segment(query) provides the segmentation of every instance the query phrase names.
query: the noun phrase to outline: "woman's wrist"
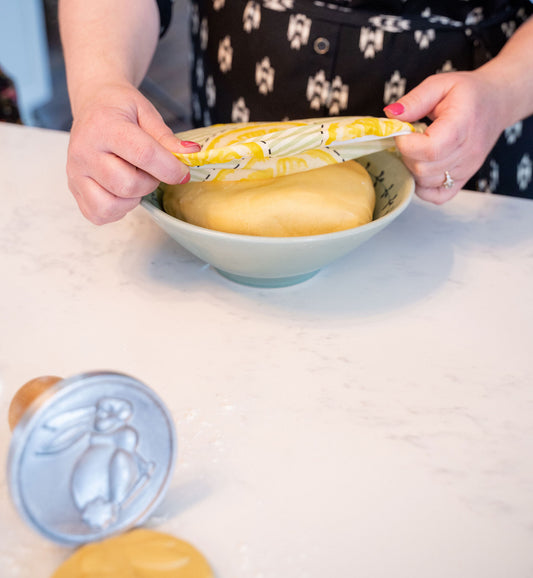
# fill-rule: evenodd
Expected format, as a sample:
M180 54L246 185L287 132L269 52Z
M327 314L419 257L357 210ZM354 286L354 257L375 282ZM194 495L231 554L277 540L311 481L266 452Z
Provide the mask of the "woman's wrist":
M73 118L76 119L82 110L95 105L100 106L104 106L110 103L106 101L106 96L110 91L135 89L135 85L125 78L121 78L117 75L108 77L102 76L85 78L75 83L70 81L68 89Z
M141 82L149 66L157 45L159 30L159 15L156 3L152 0L137 1L132 3L127 0L117 0L111 4L104 0L94 0L88 4L85 0L61 0L59 4L60 29L66 68L69 95L74 113L103 87L112 86L137 87Z

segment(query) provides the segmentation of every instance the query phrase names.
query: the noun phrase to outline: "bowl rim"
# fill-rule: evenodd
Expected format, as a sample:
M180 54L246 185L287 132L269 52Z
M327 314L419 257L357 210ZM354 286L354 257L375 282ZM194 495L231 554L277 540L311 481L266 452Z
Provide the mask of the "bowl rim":
M254 235L248 235L214 230L192 224L171 215L153 203L150 199L160 189L160 185L153 191L141 199L141 206L154 216L165 221L170 225L178 226L185 231L189 230L194 233L200 233L210 237L229 240L241 240L251 243L263 244L267 243L274 245L288 243L307 243L338 239L352 235L355 231L363 233L385 225L389 221L396 219L409 205L414 195L415 187L414 177L410 173L408 176L410 184L408 193L399 204L386 214L365 224L340 231L312 235L275 237ZM400 162L403 162L390 152L389 154Z

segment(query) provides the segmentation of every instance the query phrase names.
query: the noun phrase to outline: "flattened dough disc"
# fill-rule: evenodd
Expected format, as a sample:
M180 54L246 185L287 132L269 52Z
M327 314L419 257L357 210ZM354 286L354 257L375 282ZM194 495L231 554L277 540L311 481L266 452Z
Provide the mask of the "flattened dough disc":
M214 574L204 556L190 544L167 534L146 529L137 529L127 533L83 546L61 565L51 578L214 578Z

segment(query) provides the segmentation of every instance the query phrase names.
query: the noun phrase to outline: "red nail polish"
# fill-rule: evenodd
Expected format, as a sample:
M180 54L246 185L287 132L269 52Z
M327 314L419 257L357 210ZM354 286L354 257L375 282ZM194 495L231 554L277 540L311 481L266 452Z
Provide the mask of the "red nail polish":
M389 112L393 115L396 116L400 115L404 113L405 109L404 105L399 102L395 102L395 103L390 104L383 109L388 112Z
M190 174L191 173L187 172L179 183L180 184L184 184L190 181Z
M199 144L195 142L191 141L181 141L181 145L182 145L186 148L197 148L197 149L201 148Z

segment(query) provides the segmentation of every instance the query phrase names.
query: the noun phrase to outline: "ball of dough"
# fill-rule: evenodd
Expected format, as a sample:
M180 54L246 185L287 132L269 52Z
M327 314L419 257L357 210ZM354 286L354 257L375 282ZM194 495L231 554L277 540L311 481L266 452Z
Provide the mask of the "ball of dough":
M98 542L85 545L76 551L54 574L52 578L134 578L214 578L214 575L203 555L191 545L170 535L145 529L137 529L127 533Z
M349 161L307 171L275 178L240 181L219 181L197 182L170 186L163 185L163 208L168 214L198 226L230 233L261 236L280 237L315 235L344 230L366 224L372 220L375 203L375 193L371 178L365 169L355 161Z

